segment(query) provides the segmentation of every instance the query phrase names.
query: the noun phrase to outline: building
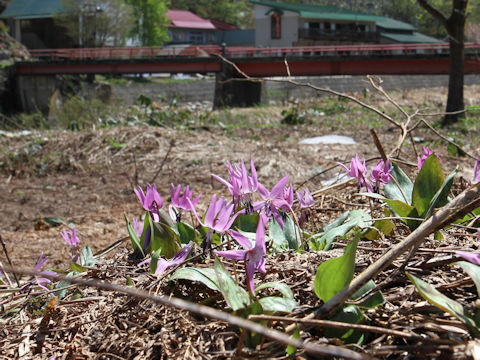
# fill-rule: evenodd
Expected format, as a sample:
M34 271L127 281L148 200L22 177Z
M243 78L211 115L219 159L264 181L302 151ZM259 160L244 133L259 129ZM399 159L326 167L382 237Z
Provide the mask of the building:
M66 34L55 26L53 16L62 9L61 0L12 0L0 15L0 19L6 22L10 29L11 36L30 49L68 47L73 47L74 43Z
M166 17L170 20L170 24L168 27L168 31L171 39L169 44L212 44L216 42L216 27L211 21L204 19L189 11L185 10L167 10Z
M441 42L437 39L418 33L415 27L409 24L382 16L358 12L337 7L276 2L272 1L249 0L254 5L255 27L255 47L306 46L336 44L381 43L418 43Z

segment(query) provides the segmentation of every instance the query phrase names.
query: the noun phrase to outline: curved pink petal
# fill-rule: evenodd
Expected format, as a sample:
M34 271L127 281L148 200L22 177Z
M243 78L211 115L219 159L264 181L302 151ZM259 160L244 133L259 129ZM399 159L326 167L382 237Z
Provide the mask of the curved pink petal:
M460 256L464 259L476 265L479 265L480 267L480 254L473 253L461 251L456 251L456 254Z
M233 260L238 261L244 261L246 258L246 254L248 250L226 250L224 251L214 251L214 254Z
M235 240L236 241L245 248L247 249L251 249L253 247L251 241L246 237L240 233L234 230L232 230L231 229L230 234Z

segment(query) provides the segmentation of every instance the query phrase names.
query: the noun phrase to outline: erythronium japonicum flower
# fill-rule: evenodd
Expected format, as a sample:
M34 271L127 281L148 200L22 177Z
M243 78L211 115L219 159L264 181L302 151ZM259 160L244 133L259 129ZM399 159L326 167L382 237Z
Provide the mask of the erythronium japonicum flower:
M176 266L181 264L185 261L189 254L194 243L190 242L177 253L172 259L168 260L161 258L158 259L155 274L158 275L162 273L168 269L168 268ZM151 262L151 258L148 258L137 265L141 266L147 263Z
M77 261L79 256L78 252L78 248L80 244L80 240L77 236L75 227L74 229L73 227L72 231L68 231L64 229L61 233L61 234L67 245L71 247L72 255L72 262L76 262Z
M180 197L181 189L181 184L176 187L171 183L171 204L169 207L169 212L172 219L177 220L177 222L181 222L181 210L191 211L198 203L201 196L201 194L196 197L196 198L192 200L193 192L188 186L185 187L182 198ZM180 210L177 214L174 210L174 207Z
M371 177L372 179L375 183L375 188L376 192L378 191L380 184L381 183L385 185L389 183L391 179L391 174L393 171L393 166L390 165L390 161L388 158L386 162L382 160L378 163L372 171Z
M296 192L296 194L300 208L301 208L301 213L300 217L298 221L300 227L301 225L309 220L310 214L309 208L314 205L314 199L310 192L308 188L305 188L303 194L300 192Z
M358 185L359 191L362 186L366 187L368 192L373 192L373 188L369 181L367 177L367 170L365 160L361 161L357 153L356 156L351 160L350 169L348 169L344 164L338 163L341 167L343 167L347 174L351 177L356 177L358 181Z
M254 211L260 210L263 214L270 218L273 216L283 230L284 226L284 223L281 215L279 209L286 211L291 209L288 203L284 198L285 194L285 188L289 178L289 175L287 175L279 181L272 189L273 190L269 191L259 182L257 192L262 198L262 200L254 203L253 206Z
M228 161L227 166L230 175L230 179L227 181L217 175L212 174L213 177L225 185L234 198L236 204L240 202L250 208L251 195L257 191L258 184L258 180L254 163L252 156L251 158L250 165L251 177L247 171L243 159L240 166L236 164L232 166Z
M433 152L427 147L423 147L424 154L420 157L417 158L417 162L418 170L420 170L423 166L424 163L429 156L433 154ZM441 162L441 160L439 156L435 152L435 154L440 162Z
M226 200L222 196L217 200L216 194L214 194L208 209L203 222L192 205L192 209L197 219L201 225L210 229L207 235L204 245L204 249L206 250L210 249L211 243L211 237L214 231L218 233L223 233L231 228L231 226L236 218L243 211L240 211L232 215L234 208L234 203L230 202L228 205Z
M148 184L145 194L140 186L136 189L134 191L138 198L143 208L151 213L155 222L159 222L159 211L163 204L163 200L156 188L156 184L152 185Z
M300 208L308 208L314 205L314 199L310 192L308 188L305 188L303 192L303 194L300 192L296 192L297 197Z
M260 215L256 233L256 237L255 246L253 246L250 240L241 234L233 230L229 234L242 246L246 249L244 250L237 250L215 251L214 254L236 261L245 261L246 265L246 271L248 287L251 294L255 296L254 283L254 272L258 271L262 273L266 273L265 264L266 249L265 240L265 224L267 220L264 215Z
M51 282L51 280L50 279L42 276L42 274L49 275L54 275L55 273L51 271L43 271L39 274L35 276L35 280L39 286L48 291L50 290L45 286ZM34 268L35 272L40 272L42 267L43 267L46 262L48 258L48 256L44 256L43 252L42 252Z

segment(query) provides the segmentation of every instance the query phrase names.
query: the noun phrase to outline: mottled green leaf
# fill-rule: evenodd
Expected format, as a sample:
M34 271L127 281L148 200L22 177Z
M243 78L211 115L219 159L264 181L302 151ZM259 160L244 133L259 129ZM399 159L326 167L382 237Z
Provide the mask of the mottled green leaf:
M232 309L234 311L244 308L250 304L250 298L248 293L244 289L237 285L235 281L225 269L222 264L218 257L215 257L215 270L217 277L220 290L222 293L226 302Z
M220 288L215 270L211 268L202 268L184 267L186 268L181 268L175 271L175 273L170 277L169 281L181 279L200 282L205 285L210 289L220 291Z
M154 229L151 239L152 251L156 252L156 251L160 250L160 254L168 259L170 259L181 249L180 244L180 239L173 229L167 225L163 223L158 223L154 222L153 230Z
M286 214L284 222L284 229L282 229L276 220L272 218L270 221L269 230L270 237L273 241L275 248L280 249L292 249L297 250L299 247L300 237L300 233L298 228L290 216Z

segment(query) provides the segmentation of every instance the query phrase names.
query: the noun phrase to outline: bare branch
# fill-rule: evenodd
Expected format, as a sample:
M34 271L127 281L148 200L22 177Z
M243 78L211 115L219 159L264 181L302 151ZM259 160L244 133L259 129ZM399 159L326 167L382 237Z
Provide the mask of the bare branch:
M130 287L126 287L104 281L90 280L79 277L69 277L59 274L46 274L42 272L37 272L29 270L10 267L5 267L5 270L13 273L33 276L38 275L56 281L66 280L70 283L82 286L95 288L125 294L132 297L183 310L202 316L226 322L237 327L251 331L281 343L304 349L308 353L314 356L331 357L337 357L347 359L356 359L361 360L372 359L372 357L344 348L335 346L315 344L311 342L306 342L300 339L296 339L284 333L261 325L252 321L206 306L198 304L178 298L167 296L150 294L143 290Z
M447 18L444 14L437 9L431 5L429 4L427 0L417 0L417 1L422 8L423 8L431 15L447 28L448 19Z

